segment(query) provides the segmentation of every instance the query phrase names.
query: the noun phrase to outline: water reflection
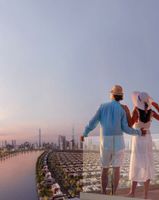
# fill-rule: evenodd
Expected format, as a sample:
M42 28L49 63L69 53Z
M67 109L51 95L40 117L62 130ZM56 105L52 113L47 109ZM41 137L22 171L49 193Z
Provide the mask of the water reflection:
M17 200L37 200L36 186L35 183L35 167L36 161L38 157L42 152L26 152L28 153L19 154L16 156L11 157L5 160L0 161L0 199L5 200L12 200L10 199Z

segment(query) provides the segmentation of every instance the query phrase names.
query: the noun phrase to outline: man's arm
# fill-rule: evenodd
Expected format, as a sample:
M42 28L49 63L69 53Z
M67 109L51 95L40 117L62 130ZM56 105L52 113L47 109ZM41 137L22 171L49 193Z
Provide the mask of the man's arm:
M90 131L91 131L96 128L96 127L98 124L100 119L101 107L102 106L100 106L93 118L90 120L88 125L87 125L83 134L84 137L87 137Z

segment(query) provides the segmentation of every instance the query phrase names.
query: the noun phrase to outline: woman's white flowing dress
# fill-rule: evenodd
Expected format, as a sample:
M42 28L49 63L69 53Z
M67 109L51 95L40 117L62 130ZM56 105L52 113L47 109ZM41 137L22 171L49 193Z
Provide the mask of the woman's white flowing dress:
M132 181L140 182L144 182L149 179L154 179L154 166L153 162L152 143L152 139L151 135L150 130L151 121L144 123L140 121L136 123L135 122L134 128L143 128L147 130L147 134L144 136L132 136L132 146L131 153L130 164L129 179Z

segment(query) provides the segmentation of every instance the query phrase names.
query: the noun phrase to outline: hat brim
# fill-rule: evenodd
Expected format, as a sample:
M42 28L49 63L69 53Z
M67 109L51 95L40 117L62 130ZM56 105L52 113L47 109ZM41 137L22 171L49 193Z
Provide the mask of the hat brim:
M143 102L141 101L139 97L140 93L139 91L136 91L132 93L132 101L135 107L136 107L142 110L145 110L145 106ZM148 109L151 109L151 107L153 99L150 97L149 96L148 103Z

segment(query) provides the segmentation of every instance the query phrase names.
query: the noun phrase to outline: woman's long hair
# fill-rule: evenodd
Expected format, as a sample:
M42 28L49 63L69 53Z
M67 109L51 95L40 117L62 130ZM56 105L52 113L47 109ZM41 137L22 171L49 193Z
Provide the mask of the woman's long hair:
M150 121L151 119L151 114L152 110L151 109L147 110L148 109L148 105L145 101L144 106L145 106L145 110L142 110L138 108L139 114L139 118L141 122L146 123Z

